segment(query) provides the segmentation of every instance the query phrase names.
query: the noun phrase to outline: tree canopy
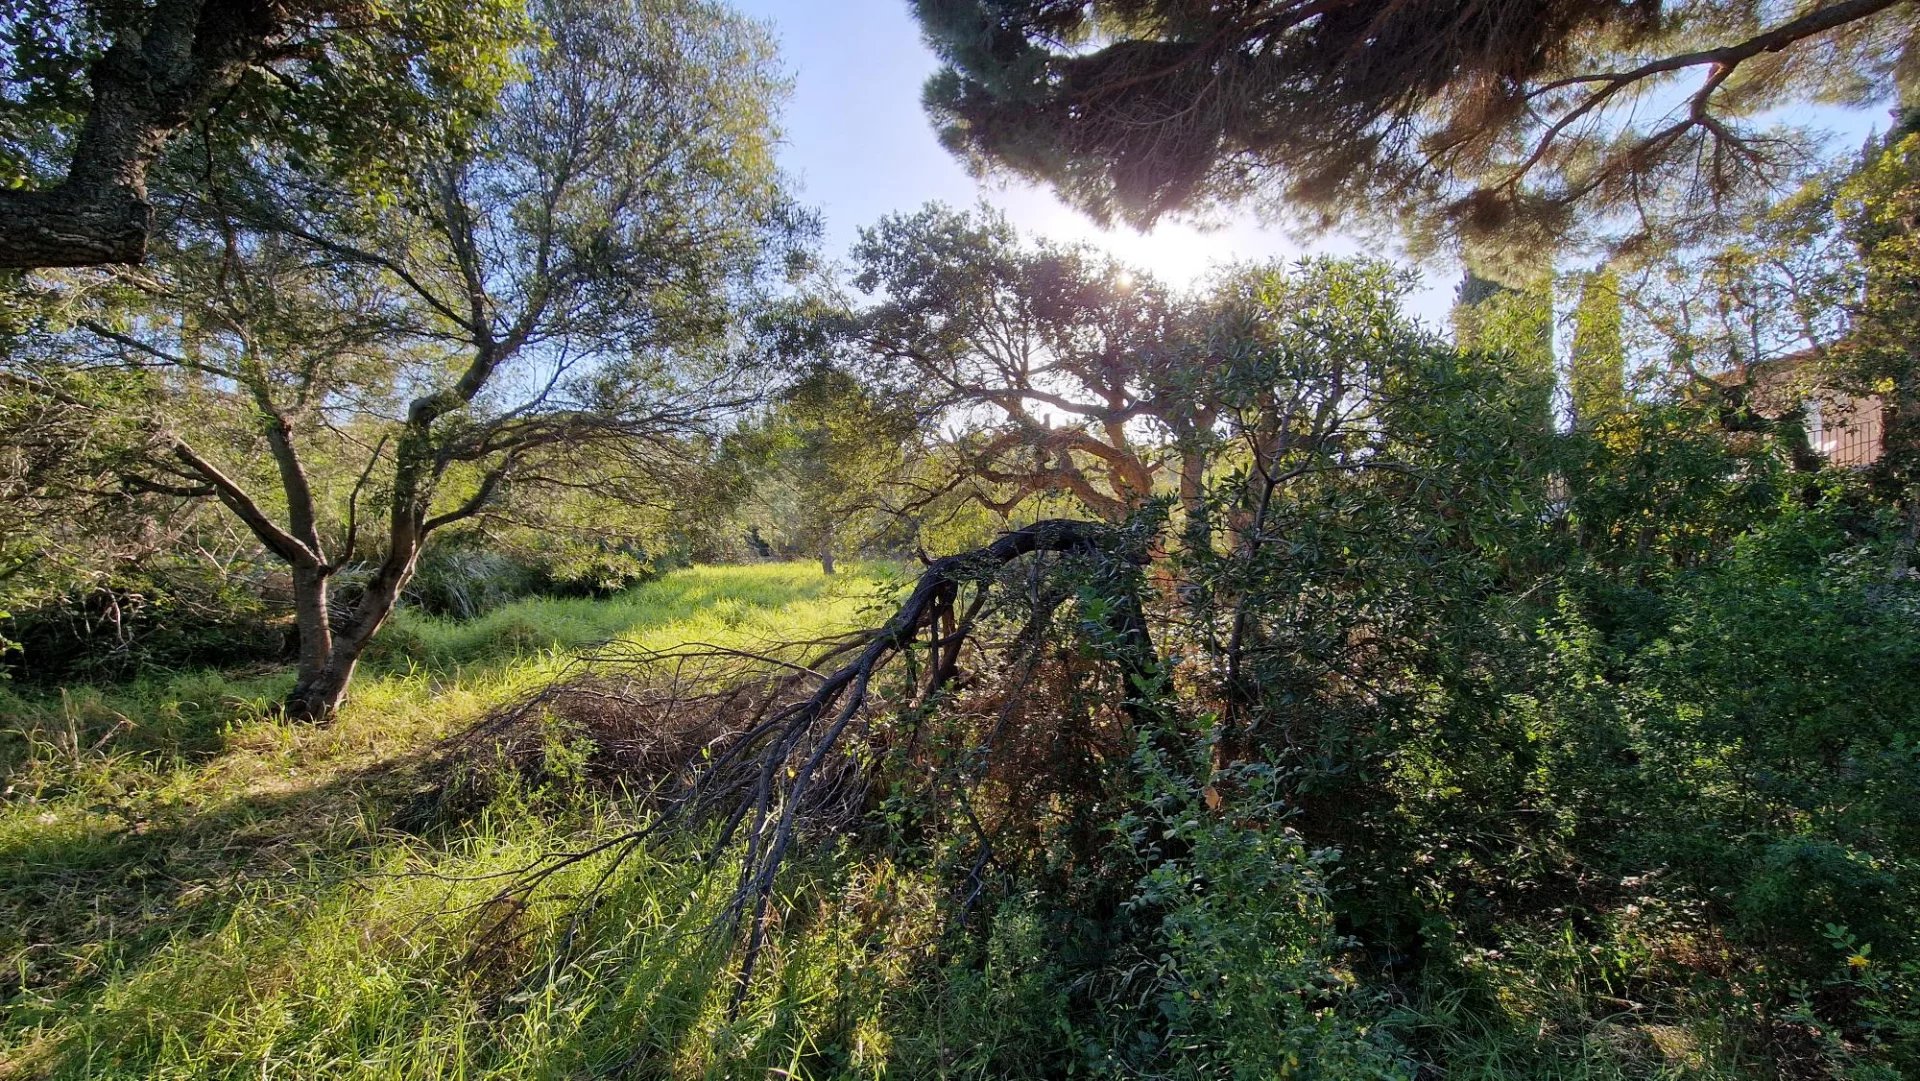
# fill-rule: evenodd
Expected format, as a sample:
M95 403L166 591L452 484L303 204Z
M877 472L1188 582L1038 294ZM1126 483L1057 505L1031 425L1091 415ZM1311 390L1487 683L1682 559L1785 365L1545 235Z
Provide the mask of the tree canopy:
M292 575L302 654L301 682L290 701L296 714L325 717L336 707L360 651L389 616L432 533L498 508L515 489L640 488L648 466L748 397L721 379L720 345L738 305L808 239L808 220L790 202L769 153L780 86L760 29L713 5L678 0L553 0L534 9L544 38L522 49L520 74L503 86L498 105L469 126L441 125L419 141L417 156L377 184L355 169L312 170L248 143L202 147L214 170L168 199L168 234L148 269L82 276L55 290L62 314L9 378L16 388L135 415L132 444L103 465L138 492L219 500ZM145 384L131 398L103 399L61 386L99 372L139 372ZM346 614L329 610L335 577L360 574Z
M1147 225L1164 215L1253 199L1277 215L1317 225L1413 215L1430 226L1532 241L1611 218L1631 218L1631 232L1696 229L1732 197L1777 182L1804 161L1811 136L1768 125L1770 111L1791 102L1892 103L1908 78L1914 11L1896 0L1835 0L1809 4L1619 0L1505 0L1412 4L1389 0L1250 0L1218 4L1141 0L1065 4L1042 0L916 0L916 12L946 66L927 83L926 105L945 143L979 169L1002 169L1047 183L1096 219Z
M420 129L484 108L508 66L508 53L525 32L524 5L508 0L467 3L415 0L388 5L349 0L154 0L140 3L25 1L0 12L0 51L9 69L0 86L0 267L49 267L141 262L154 226L148 176L178 135L189 128L226 130L297 152L357 155L370 167L411 146Z

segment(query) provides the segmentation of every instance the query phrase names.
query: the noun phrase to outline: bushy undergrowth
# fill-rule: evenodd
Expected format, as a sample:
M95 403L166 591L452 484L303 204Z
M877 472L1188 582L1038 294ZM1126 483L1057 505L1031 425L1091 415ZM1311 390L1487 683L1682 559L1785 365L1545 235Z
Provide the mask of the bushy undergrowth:
M216 566L195 557L157 558L138 565L119 566L95 578L8 599L8 610L0 615L0 676L44 687L87 681L124 680L154 669L188 669L212 665L269 664L288 659L293 647L293 627L287 613L285 575L259 563Z
M683 553L672 550L650 552L637 545L552 544L550 537L539 551L502 544L476 534L455 534L426 549L405 591L407 606L431 615L470 620L518 599L532 596L611 597L688 562Z
M1914 807L1920 668L1914 584L1888 578L1886 539L1840 477L1812 498L1750 462L1742 492L1643 544L1620 545L1706 469L1686 460L1638 491L1579 490L1571 525L1539 513L1551 491L1499 441L1422 448L1449 486L1344 485L1294 505L1284 548L1218 557L1188 550L1180 587L1161 596L1158 675L1117 668L1116 611L1146 580L1077 558L1007 572L966 677L860 745L873 795L847 829L808 833L779 879L765 957L742 990L738 938L722 932L736 880L727 852L712 874L698 823L614 865L612 850L568 867L527 896L501 891L534 861L643 826L657 806L589 778L582 733L553 728L539 768L501 772L478 807L442 815L417 797L438 782L434 740L569 673L572 650L615 635L659 645L788 641L878 621L883 573L825 579L813 567L694 568L608 599L520 600L467 622L404 613L333 728L286 726L271 711L285 676L197 674L5 702L17 724L0 827L0 924L10 927L4 1061L16 1077L935 1077L1378 1078L1905 1077L1915 1068L1920 899ZM1232 620L1193 617L1245 597L1254 602L1239 639L1250 683L1210 665ZM1634 454L1630 437L1615 433L1561 453ZM905 703L913 673L892 672L878 692Z
M118 563L90 578L13 599L0 619L0 674L35 687L133 679L145 673L285 662L295 655L291 580L284 567L256 559L217 564L194 556L163 555ZM579 645L617 629L623 594L675 565L673 558L624 549L581 553L570 547L540 556L456 534L427 549L407 587L401 610L420 624L426 616L461 625L494 614L510 603L536 598L597 599L612 601L605 614L588 604L566 612L520 611L520 629L499 631L526 648L555 644ZM334 581L333 602L337 613L358 594L369 571L351 567ZM387 634L382 648L396 656L436 645L430 632ZM491 647L469 628L452 650L465 656L483 656Z
M651 1059L670 1060L695 1027L732 1042L734 1061L784 1062L807 1031L771 985L754 1011L726 1020L725 956L703 951L701 907L689 864L666 855L629 878L589 935L593 952L526 986L527 961L552 948L564 905L526 913L527 939L483 964L468 955L471 916L460 907L498 888L473 876L518 866L547 850L604 832L634 810L565 783L564 762L541 792L507 781L486 810L454 831L406 832L401 813L424 780L410 768L423 752L494 705L555 677L577 648L615 636L657 647L704 639L746 645L849 627L885 588L886 567L829 581L811 567L694 568L608 600L524 600L469 624L408 615L396 627L418 653L391 652L356 684L351 707L328 729L282 723L271 708L290 676L189 673L47 696L4 691L6 798L0 809L0 941L7 975L0 1072L8 1076L445 1076L465 1071L556 1078L653 1048ZM554 890L576 889L597 870L588 864ZM828 858L817 873L842 874Z

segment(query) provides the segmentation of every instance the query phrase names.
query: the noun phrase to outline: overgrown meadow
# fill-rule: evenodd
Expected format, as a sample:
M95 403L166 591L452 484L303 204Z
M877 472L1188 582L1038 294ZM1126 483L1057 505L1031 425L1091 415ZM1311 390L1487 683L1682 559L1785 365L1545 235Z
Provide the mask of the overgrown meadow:
M1156 1081L1894 1081L1920 1074L1920 20L1901 0L1233 0L376 0L18 0L0 6L0 1079L1152 1079ZM928 134L974 174L1045 187L1069 210L994 188L955 208Z
M827 580L813 566L786 565L685 570L608 600L523 600L466 623L409 615L397 622L338 724L322 729L279 721L271 707L291 676L282 670L176 672L123 684L5 697L7 806L0 836L7 982L4 1061L8 1076L569 1077L634 1061L664 1076L724 1076L820 1059L877 1064L889 1056L885 1009L923 958L907 935L875 966L857 927L885 912L929 931L932 913L884 868L824 858L798 890L811 897L782 941L780 974L729 1015L728 950L712 948L716 879L672 850L627 867L561 967L547 970L570 912L556 901L520 913L510 951L471 957L473 907L496 891L498 878L552 850L589 841L645 809L612 793L568 785L565 733L555 733L551 779L538 787L507 787L454 827L408 812L427 777L414 762L485 710L562 673L583 648L610 638L659 647L706 639L742 645L850 628L891 591L886 566ZM600 871L586 863L550 886L555 899L584 888Z
M703 1077L1416 1076L1439 1060L1452 1076L1519 1078L1897 1076L1912 1024L1910 979L1860 934L1900 948L1908 868L1862 846L1894 820L1862 800L1911 765L1851 759L1851 773L1797 797L1748 772L1769 753L1740 732L1755 717L1809 724L1905 723L1907 698L1806 700L1809 672L1856 670L1893 697L1911 654L1897 622L1862 620L1834 556L1758 536L1742 543L1737 575L1704 577L1674 601L1690 606L1632 679L1602 674L1606 647L1570 608L1546 629L1539 688L1492 714L1528 748L1532 775L1494 774L1446 741L1405 746L1382 782L1405 796L1386 844L1347 852L1309 844L1298 828L1365 836L1368 800L1355 799L1347 827L1301 821L1297 807L1342 779L1256 763L1217 768L1217 733L1185 726L1119 750L1112 781L1125 805L1103 823L1079 820L1059 798L986 886L965 891L924 796L884 798L855 834L813 836L780 878L768 948L751 983L740 984L741 936L724 930L735 854L709 861L711 832L689 831L627 856L584 859L502 906L502 888L556 853L583 850L642 824L656 809L645 786L594 781L590 734L549 715L534 769L445 755L446 741L494 708L569 675L604 640L661 650L694 642L757 649L877 623L902 596L902 571L875 563L830 580L809 564L689 568L606 599L524 599L463 622L404 613L333 726L288 723L272 708L288 672L202 670L8 697L7 801L0 839L7 958L4 1069L13 1077ZM1518 785L1549 824L1483 840L1484 785ZM1752 692L1743 704L1689 700L1683 689L1733 663ZM1554 864L1572 857L1596 871L1596 844L1637 877L1567 880ZM1420 960L1392 953L1396 921L1422 912ZM1808 928L1801 942L1753 940L1771 928ZM451 780L483 797L447 801ZM1891 921L1847 928L1837 914Z

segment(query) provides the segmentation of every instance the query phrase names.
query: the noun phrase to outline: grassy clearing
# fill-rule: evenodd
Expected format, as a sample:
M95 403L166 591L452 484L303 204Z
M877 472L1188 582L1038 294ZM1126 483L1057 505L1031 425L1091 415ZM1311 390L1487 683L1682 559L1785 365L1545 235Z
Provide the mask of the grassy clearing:
M576 898L600 881L605 863L586 861L554 879L536 903L512 912L504 948L475 955L475 925L504 872L632 826L634 807L572 784L563 747L538 782L508 776L486 807L456 823L415 814L422 753L493 706L551 678L590 644L616 638L658 648L697 640L750 645L871 624L898 574L870 566L827 580L808 564L686 570L609 600L529 600L464 623L402 615L362 674L342 718L324 730L281 723L270 706L290 681L285 671L176 673L34 699L0 693L0 1078L852 1078L1136 1076L1111 1058L1131 1012L1165 1007L1150 991L1163 955L1124 971L1077 967L1060 913L1018 893L996 901L962 951L944 920L951 884L873 856L816 848L791 869L762 973L738 1011L730 1010L737 957L705 935L729 882L671 850L630 861L575 928ZM1480 981L1411 982L1411 996L1367 999L1372 1036L1317 1001L1288 998L1287 958L1322 928L1273 869L1298 865L1300 852L1252 860L1237 833L1208 871L1221 899L1182 910L1182 965L1224 978L1251 964L1216 1013L1244 1013L1256 1046L1166 1067L1166 1077L1267 1077L1290 1062L1312 1077L1414 1077L1420 1061L1444 1061L1446 1078L1777 1077L1778 1049L1745 1047L1722 998L1637 1008L1616 983L1647 966L1631 935L1610 960L1566 935L1466 966Z
M847 1029L846 997L884 977L869 967L842 988L833 968L839 921L821 910L783 939L784 962L735 1019L727 1019L725 960L686 928L704 925L711 887L681 861L636 867L586 930L591 947L547 973L563 905L525 910L511 956L468 957L469 907L495 887L472 876L519 867L537 854L617 828L623 809L589 796L510 788L473 821L429 837L400 831L396 812L411 789L406 764L436 739L556 672L583 647L614 637L654 647L701 640L745 644L848 628L890 586L887 568L862 568L829 580L807 565L687 569L610 600L530 600L463 624L403 615L383 641L337 724L322 730L282 724L270 707L289 679L280 671L160 674L119 687L72 689L54 698L4 697L6 802L0 805L0 956L5 960L0 1077L562 1077L632 1062L656 1076L719 1076L748 1061L769 1065L822 1055L821 1042L872 1058L875 1038ZM575 893L601 869L585 864L552 888ZM837 906L862 904L856 888L817 892Z

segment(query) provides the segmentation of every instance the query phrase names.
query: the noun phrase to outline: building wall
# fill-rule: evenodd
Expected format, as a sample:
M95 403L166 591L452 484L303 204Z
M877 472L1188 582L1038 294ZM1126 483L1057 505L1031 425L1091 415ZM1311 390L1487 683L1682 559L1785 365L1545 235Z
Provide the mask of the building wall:
M1881 402L1877 397L1857 398L1839 393L1817 392L1809 397L1809 436L1814 448L1836 466L1851 468L1865 467L1879 458L1883 444L1883 419Z
M1810 385L1810 373L1801 367L1802 355L1758 365L1750 371L1755 388L1751 400L1760 413L1776 416L1800 401L1806 403L1808 436L1813 449L1837 467L1861 468L1879 459L1883 445L1883 416L1880 398L1874 396L1858 397ZM1730 373L1715 378L1737 382L1744 377Z

